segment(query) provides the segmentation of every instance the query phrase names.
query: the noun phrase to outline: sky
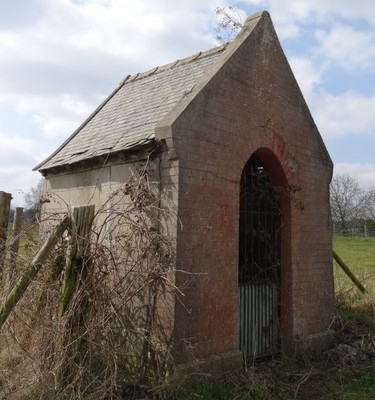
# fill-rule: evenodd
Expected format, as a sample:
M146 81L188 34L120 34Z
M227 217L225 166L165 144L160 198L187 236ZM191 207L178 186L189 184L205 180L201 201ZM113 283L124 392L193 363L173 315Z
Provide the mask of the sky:
M217 7L236 6L236 15L243 23L247 16L261 10L269 11L282 46L333 161L335 174L351 174L365 188L375 188L375 0L245 0L241 1L205 0L0 0L0 190L13 194L12 207L23 206L23 195L39 182L41 175L31 170L59 146L117 86L125 76L150 69L219 45L216 29L221 17L215 11Z

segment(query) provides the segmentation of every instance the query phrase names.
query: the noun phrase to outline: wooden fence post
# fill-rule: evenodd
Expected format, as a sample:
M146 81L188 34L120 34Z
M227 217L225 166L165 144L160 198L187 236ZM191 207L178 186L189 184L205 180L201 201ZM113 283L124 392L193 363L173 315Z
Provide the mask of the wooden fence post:
M10 313L18 302L22 297L29 285L33 280L50 253L58 242L58 240L71 223L71 220L67 215L60 224L56 227L54 231L49 237L24 272L14 287L12 288L0 310L0 328L4 324Z
M22 223L23 209L22 207L18 207L15 209L13 225L12 242L10 247L9 262L9 282L12 283L15 270L16 270L16 261L18 253L20 240L20 234Z
M361 283L352 272L348 266L345 263L333 249L333 257L338 264L349 277L352 281L362 293L365 293L366 291L365 287L361 284Z
M86 292L80 297L79 302L71 313L66 313L70 304L74 294L84 282L91 269L92 263L90 256L90 241L89 239L93 221L95 209L94 205L88 206L78 206L72 208L72 224L68 255L64 275L58 313L60 320L66 314L67 317L64 322L64 330L58 331L57 344L58 349L55 364L57 367L56 378L60 385L68 383L75 379L82 363L85 359L87 344L87 337L84 319L88 304L88 298Z
M66 265L59 306L59 317L61 318L64 314L70 302L77 284L78 279L84 279L84 278L88 271L87 261L89 257L90 243L89 238L94 217L95 209L95 205L89 205L87 206L77 206L72 208L72 226L69 257Z
M11 194L1 191L0 192L0 275L4 269L4 264L6 249L6 243L8 223L10 208L10 203L12 198Z

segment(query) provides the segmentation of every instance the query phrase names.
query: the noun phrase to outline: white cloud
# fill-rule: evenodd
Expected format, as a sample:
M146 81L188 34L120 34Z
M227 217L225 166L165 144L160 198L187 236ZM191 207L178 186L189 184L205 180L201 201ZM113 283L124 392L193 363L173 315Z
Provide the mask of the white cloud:
M375 96L369 97L350 91L348 91L340 95L333 95L326 92L316 93L311 102L311 107L315 119L321 133L325 136L336 137L345 135L368 134L375 135Z
M350 70L354 68L369 69L373 70L375 66L375 31L362 31L356 30L349 26L341 25L335 25L326 30L319 30L315 33L318 40L318 46L315 52L331 61L339 64L345 69Z
M241 2L262 7L269 10L275 17L275 21L282 24L291 23L295 21L304 24L314 22L320 23L325 20L329 19L333 16L339 16L348 19L369 19L375 22L375 3L371 0L361 0L361 2L356 2L352 0L287 0L289 1L281 0L242 0Z
M375 17L375 9L373 0L362 0L358 2L351 0L332 0L328 1L324 0L316 0L312 1L308 0L293 0L294 3L299 3L303 4L303 7L308 10L310 14L314 13L321 18L334 15L340 16L347 19L371 19ZM274 2L280 2L280 0L274 0Z
M0 132L0 157L1 161L0 170L0 179L1 185L0 190L10 193L13 195L12 206L23 206L23 193L27 192L31 186L35 186L41 175L31 171L30 165L35 164L37 160L35 154L37 151L37 144L32 140L17 136L9 135L3 132Z
M191 41L190 45L196 46L197 42L210 46L213 42L214 35L213 28L216 22L215 7L226 2L219 0L207 0L203 2L196 0L180 0L177 7L174 1L161 0L157 1L152 0L134 1L114 0L107 2L88 1L76 3L66 0L54 0L53 2L45 1L47 18L42 19L39 23L16 31L0 30L0 50L9 57L18 60L22 60L72 65L76 59L68 56L77 51L94 51L123 58L130 58L147 59L152 51L154 58L158 58L158 51L163 45L163 39L174 39L179 36L189 37ZM186 47L187 55L191 52Z
M299 36L300 36L301 32L300 28L298 24L293 23L291 24L283 24L277 27L277 33L280 40L284 40L290 38L295 38Z
M33 154L34 147L34 143L32 140L21 137L11 136L4 133L0 132L0 144L1 142L0 151L0 156L4 156L8 153L14 151L21 152L25 154L29 154L29 155Z
M43 5L43 17L39 18L35 17L35 22L12 29L6 25L0 28L0 103L17 107L22 112L30 114L33 122L38 125L46 137L67 137L87 117L106 95L110 93L118 82L129 73L139 72L189 55L195 52L212 46L215 42L214 28L216 21L215 7L226 3L220 0L180 0L178 6L171 0L158 0L131 1L117 0L107 1L91 0L83 1L61 0L32 0L34 4Z
M344 63L348 67L352 61L354 66L359 65L363 66L369 64L369 68L374 65L374 34L362 32L371 29L375 26L375 2L371 0L362 0L358 2L351 0L287 0L243 0L238 2L239 6L243 3L265 9L269 11L274 22L279 36L282 40L289 38L295 38L302 34L306 26L314 27L320 31L318 38L326 57L331 57ZM331 25L334 20L341 20L343 24L327 31L326 24ZM357 30L349 27L345 27L345 23L359 22Z
M322 81L322 69L319 69L319 66L310 59L303 57L291 56L289 58L289 62L299 85L306 99L310 99L317 87Z
M97 104L91 103L86 103L82 97L68 93L60 93L62 94L50 95L23 94L12 96L0 96L0 104L6 102L14 104L18 111L30 114L33 122L39 126L44 136L50 138L59 137L67 137L74 131L83 120L87 118L94 109ZM99 99L96 98L96 102L99 103Z
M334 171L335 175L339 175L346 174L353 176L357 178L361 186L365 188L375 188L375 163L336 163L334 167Z
M5 167L0 167L0 172L1 190L12 194L12 198L11 207L24 206L24 194L28 192L32 186L36 186L41 177L39 173L35 172L30 169L26 169L21 166L9 166Z
M79 122L83 119L69 119L51 114L44 116L37 114L32 117L32 121L38 125L45 136L48 138L60 137L65 138L75 131L75 129L79 126Z
M35 155L37 152L38 147L37 143L33 140L19 136L11 135L0 131L0 156L1 162L0 167L3 175L7 169L16 168L24 168L29 165L35 163L37 159ZM0 188L1 191L5 189Z

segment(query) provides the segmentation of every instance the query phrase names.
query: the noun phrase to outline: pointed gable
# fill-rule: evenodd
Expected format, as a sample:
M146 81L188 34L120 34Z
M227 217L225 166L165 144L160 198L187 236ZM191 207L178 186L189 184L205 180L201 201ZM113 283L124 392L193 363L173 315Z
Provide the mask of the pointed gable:
M236 109L228 118L230 125L242 109L257 111L259 121L266 110L262 104L270 97L278 97L280 102L298 104L298 118L305 118L312 127L312 134L318 151L328 164L332 164L330 158L279 43L268 12L262 11L248 17L242 30L231 43L143 73L127 77L119 86L69 138L48 158L33 169L43 172L52 168L69 167L77 163L137 148L155 142L166 141L170 157L177 157L175 141L182 132L173 132L172 126L178 121L183 121L185 112L189 109L186 119L190 118L192 113L202 112L202 104L208 99L216 96L217 90L224 90L223 82L242 82L241 91L231 95L231 103L239 97L243 98ZM230 109L225 105L223 110L226 114ZM280 67L273 67L274 63L280 63ZM241 55L247 53L245 58ZM221 111L216 110L213 114Z
M199 125L210 124L210 136L214 130L223 130L223 121L230 133L221 137L220 143L225 147L228 140L244 140L243 145L247 147L250 142L257 143L254 133L259 129L269 133L273 131L276 135L265 135L261 142L266 145L265 138L269 138L271 148L276 139L283 141L283 148L294 147L299 142L310 142L309 156L314 155L330 169L332 169L332 161L330 157L279 41L268 11L260 11L247 18L242 29L234 40L228 44L226 50L211 67L206 70L192 90L177 103L173 110L165 115L156 127L156 140L166 140L170 157L181 159L185 157L186 146L181 144L188 131L198 133L194 139L191 132L189 139L190 147L202 148L199 143L204 140L199 127L191 124L197 120ZM195 148L191 153L196 153ZM217 123L219 117L221 122Z

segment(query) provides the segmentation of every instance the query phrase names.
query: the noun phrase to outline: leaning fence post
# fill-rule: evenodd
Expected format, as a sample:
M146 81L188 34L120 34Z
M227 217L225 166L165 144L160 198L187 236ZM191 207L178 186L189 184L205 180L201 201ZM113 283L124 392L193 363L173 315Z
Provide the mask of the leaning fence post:
M366 291L365 287L361 284L361 283L356 277L345 263L333 249L333 257L338 264L362 293L365 293Z
M29 285L33 280L50 253L58 242L58 240L71 223L71 220L67 215L60 224L56 227L54 231L49 237L34 258L27 268L26 268L16 284L11 290L0 309L0 327L4 324L10 313L18 302L22 297Z
M23 208L21 207L16 207L14 215L13 228L12 238L12 242L10 246L9 263L9 282L11 283L13 279L14 274L16 267L16 261L18 253L20 240L20 233L22 224Z
M11 194L7 193L3 191L0 191L0 275L4 268L4 264L6 249L6 242L8 223L10 208L10 203L12 198Z
M69 256L66 265L59 306L59 317L61 318L64 314L72 298L78 279L87 273L90 243L89 238L94 217L95 209L95 205L89 205L87 206L76 206L72 208L72 225Z

